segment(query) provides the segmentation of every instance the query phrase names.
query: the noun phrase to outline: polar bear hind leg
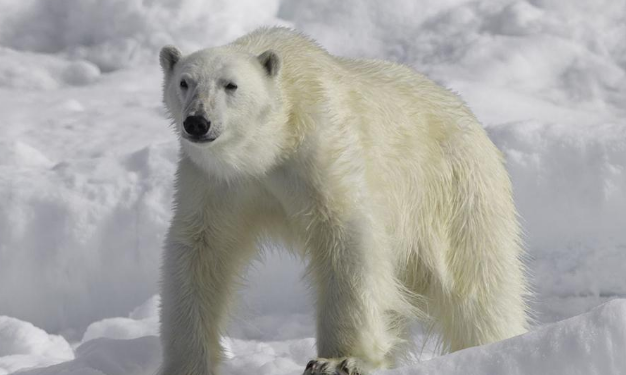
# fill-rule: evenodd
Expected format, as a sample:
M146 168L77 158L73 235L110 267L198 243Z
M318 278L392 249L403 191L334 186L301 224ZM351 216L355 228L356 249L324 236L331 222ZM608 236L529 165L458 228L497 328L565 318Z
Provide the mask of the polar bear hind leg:
M449 227L449 250L446 254L447 280L440 280L432 285L427 294L430 312L441 335L442 351L449 352L497 341L524 333L527 329L527 307L525 301L528 292L524 277L520 231L512 198L510 183L505 170L497 157L490 157L469 167L466 161L462 172L455 172L454 212Z

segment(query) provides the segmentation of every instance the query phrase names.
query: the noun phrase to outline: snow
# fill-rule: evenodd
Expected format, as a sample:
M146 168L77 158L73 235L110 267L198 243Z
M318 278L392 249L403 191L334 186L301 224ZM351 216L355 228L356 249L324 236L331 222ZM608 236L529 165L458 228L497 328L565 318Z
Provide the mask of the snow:
M524 335L481 347L472 348L434 359L412 368L407 367L389 371L389 375L409 374L414 375L450 375L507 374L511 375L522 374L615 375L624 373L626 366L626 358L623 354L626 347L626 300L615 300L594 309L588 313L550 325Z
M34 367L47 366L74 359L74 353L68 342L61 336L55 335L51 335L29 323L18 319L5 316L0 316L0 375L4 375L25 367Z
M156 60L160 46L171 42L188 52L201 47L223 44L261 25L288 25L310 34L331 52L342 56L382 58L406 63L462 95L506 157L526 235L528 265L535 294L532 302L538 323L537 330L521 338L434 359L402 371L449 374L471 369L485 373L611 373L626 368L616 353L624 353L624 301L618 301L563 323L550 324L583 313L609 300L626 297L626 215L626 43L626 0L437 0L342 1L254 0L0 0L0 273L0 375L24 368L50 366L47 373L151 374L158 364L158 283L161 242L171 214L170 205L178 148L160 102L161 73ZM301 262L276 250L251 265L227 339L235 358L226 365L228 373L297 373L314 353L312 308ZM615 369L599 368L605 357L614 361ZM434 355L427 351L417 356L424 361Z
M62 54L72 59L78 58L90 61L104 71L110 71L150 61L164 44L176 43L191 49L202 46L223 44L265 23L273 21L279 5L278 0L240 0L235 2L226 0L203 1L199 0L167 1L115 0L100 1L90 0L2 0L0 4L4 10L0 19L0 44L18 51L30 51L52 54Z
M148 375L156 373L160 364L160 344L157 336L147 336L130 340L118 340L103 338L90 341L76 348L76 359L40 369L20 371L19 374L44 375L62 374L83 375Z
M524 121L488 127L489 135L506 155L516 194L516 198L527 236L526 243L531 252L530 268L537 300L536 308L541 321L555 321L583 311L612 296L626 296L626 284L623 277L626 266L626 220L624 214L626 207L626 124L599 123L592 128L578 124L540 123L536 121Z
M390 370L378 371L379 375L440 375L527 374L620 375L626 367L626 358L623 354L626 347L626 300L617 299L600 306L585 314L545 326L532 332L497 343L465 350L419 363L415 363ZM84 342L76 350L76 358L53 366L21 372L25 375L56 375L69 374L146 375L155 373L160 363L160 344L155 330L145 331L145 335L139 338L129 339L135 332L137 322L127 318L116 323L121 332L125 330L130 334L124 341L101 337ZM262 341L225 338L225 343L230 350L229 358L223 365L223 372L230 374L247 374L252 369L260 375L298 374L314 353L314 342L313 338L286 339L275 341ZM144 310L135 320L156 318L156 311L153 307L156 298L152 298L139 310Z
M160 301L160 297L155 295L143 304L132 311L128 317L122 317L108 318L93 323L88 326L81 341L82 343L102 337L123 340L133 339L151 335L158 335L158 308Z

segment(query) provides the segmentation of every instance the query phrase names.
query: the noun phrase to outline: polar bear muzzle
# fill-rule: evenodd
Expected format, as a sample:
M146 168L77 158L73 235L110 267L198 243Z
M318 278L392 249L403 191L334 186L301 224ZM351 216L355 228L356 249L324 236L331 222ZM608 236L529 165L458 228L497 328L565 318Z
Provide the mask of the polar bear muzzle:
M184 133L184 137L193 142L209 142L214 140L216 138L211 138L207 136L212 123L203 116L193 115L186 118L183 123Z

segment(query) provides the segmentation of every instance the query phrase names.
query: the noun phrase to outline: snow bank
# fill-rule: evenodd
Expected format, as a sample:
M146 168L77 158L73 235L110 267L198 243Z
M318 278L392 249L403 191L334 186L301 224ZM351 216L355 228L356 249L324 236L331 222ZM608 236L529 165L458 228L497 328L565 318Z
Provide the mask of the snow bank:
M488 128L489 134L506 156L508 169L512 177L516 199L526 232L526 242L530 252L529 266L537 299L536 305L541 321L555 321L585 311L608 298L626 295L626 286L623 276L626 265L626 155L626 126L622 124L599 124L593 127L580 125L544 124L532 121L505 124Z
M0 316L0 375L8 374L23 368L48 366L73 359L74 354L69 344L63 337L55 335L50 335L30 323L6 316Z
M153 335L130 340L117 340L105 338L96 339L83 344L76 349L76 358L70 361L44 368L22 371L20 375L64 375L69 374L92 375L153 375L157 373L161 361L160 344L158 337Z
M104 319L89 325L86 330L81 341L83 343L98 338L125 339L133 339L151 335L159 335L159 317L158 310L160 302L160 296L156 295L134 310L125 318L121 317Z
M54 332L66 330L64 334L74 336L81 333L85 326L97 319L119 315L155 292L162 239L170 214L171 184L177 151L174 143L157 146L150 146L119 158L103 158L62 161L49 168L0 166L0 249L0 286L0 312L24 318Z
M380 374L399 375L403 374L422 375L481 375L488 374L511 375L531 374L606 375L621 375L626 367L626 325L626 300L614 300L582 315L541 328L533 332L494 344L468 349L420 363L408 363L397 369L376 372ZM160 364L160 346L158 338L153 335L129 340L115 340L107 338L99 338L85 342L76 349L76 359L53 366L22 372L26 375L58 375L70 373L109 375L125 374L138 375L153 375ZM274 341L269 340L259 341L250 338L240 339L227 338L225 341L230 351L229 359L224 364L223 373L234 374L286 375L300 373L309 359L315 356L313 338L302 338ZM151 317L153 311L150 306L146 312ZM141 310L154 303L153 299Z
M468 349L445 356L433 359L415 368L411 367L382 372L391 375L409 374L414 375L476 375L493 374L506 375L539 374L596 375L621 375L626 369L626 300L615 300L596 308L586 314L550 325L533 332L494 344Z

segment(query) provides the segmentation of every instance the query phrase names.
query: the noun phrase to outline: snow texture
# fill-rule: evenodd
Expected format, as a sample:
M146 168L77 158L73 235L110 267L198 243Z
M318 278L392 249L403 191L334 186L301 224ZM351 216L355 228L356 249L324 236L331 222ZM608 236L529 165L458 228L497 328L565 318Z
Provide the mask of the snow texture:
M74 353L68 342L63 337L56 335L51 335L29 323L13 318L5 316L0 316L0 375L4 375L25 367L34 367L47 366L74 359Z
M376 372L381 375L418 375L551 374L586 375L621 375L626 367L626 358L623 354L626 347L626 300L613 300L585 314L543 327L527 334L489 345L472 348L419 363L402 366L396 369ZM19 373L25 375L62 375L66 374L97 375L143 375L154 374L160 364L160 344L157 336L148 335L139 338L123 340L99 337L81 344L76 350L76 359L44 368ZM253 340L226 338L225 342L230 351L229 359L225 362L223 372L229 374L246 374L252 371L261 375L297 374L314 354L312 338L260 342ZM124 336L129 337L136 333L136 322L131 318L116 322L119 332L127 331ZM154 298L141 308L148 314L157 312L151 308ZM140 315L138 320L157 317Z
M623 352L626 347L626 300L614 300L594 309L589 313L571 318L542 328L524 335L481 347L472 348L430 360L417 367L407 367L389 371L388 375L442 375L505 374L509 375L538 374L601 375L623 374L626 367L626 357Z
M491 138L505 154L524 228L538 326L581 314L608 300L626 296L626 139L626 0L388 0L307 1L303 0L0 0L0 253L0 327L0 375L23 368L47 366L77 358L44 371L149 374L158 365L157 296L161 242L171 215L172 182L179 150L160 101L161 75L156 56L162 44L173 43L185 51L223 44L261 25L288 25L308 33L334 54L353 57L383 58L408 64L462 95L486 127ZM275 251L251 265L227 341L239 359L226 365L228 373L298 373L314 352L312 308L300 261ZM611 369L592 368L604 357L626 372L616 353L626 353L623 337L623 302L615 302L590 314L507 342L435 359L419 368L424 373L455 374L464 369L482 368L485 373L610 373ZM541 368L540 355L550 367Z

